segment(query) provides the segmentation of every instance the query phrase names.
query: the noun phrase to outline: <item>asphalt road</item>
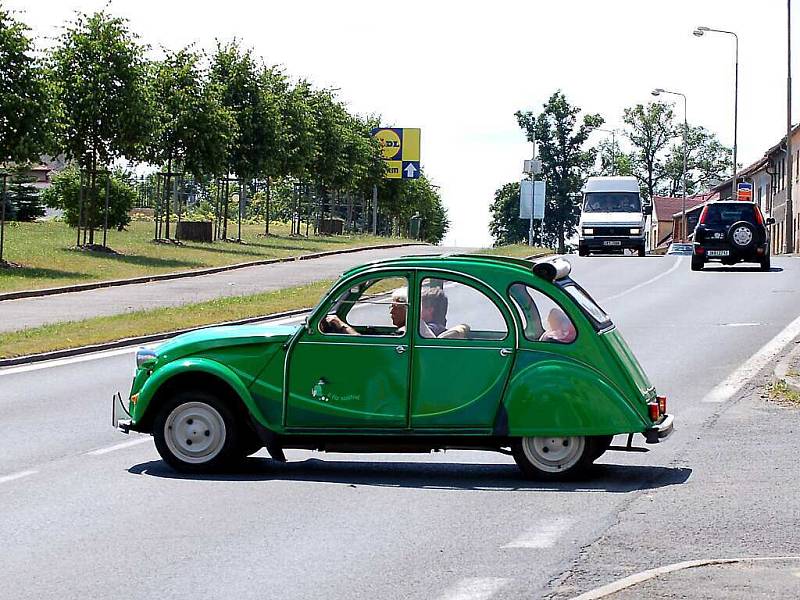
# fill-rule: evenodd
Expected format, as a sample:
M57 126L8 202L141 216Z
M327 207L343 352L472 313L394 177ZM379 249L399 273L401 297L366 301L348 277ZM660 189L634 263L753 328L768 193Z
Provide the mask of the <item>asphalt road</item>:
M768 403L759 396L760 378L745 384L746 376L770 365L772 352L797 335L797 324L777 343L768 344L797 319L800 302L800 259L776 257L768 274L746 268L690 272L686 257L571 257L574 276L610 313L676 417L676 434L647 454L607 453L586 481L546 485L523 480L509 457L483 452L451 452L428 455L328 455L289 450L289 464L274 464L261 452L240 473L211 477L178 476L162 464L149 437L120 435L110 427L110 393L128 389L133 369L132 349L0 371L0 538L5 553L0 565L0 598L311 598L567 598L632 573L684 560L738 556L782 556L799 554L800 488L797 479L798 411ZM697 590L726 590L710 584L699 588L688 574L649 583L663 597L696 597ZM781 563L774 563L780 574L766 582L767 594L740 597L795 597L800 580ZM742 588L749 580L744 567L702 571ZM617 598L642 597L630 590Z
M336 278L349 268L368 262L398 256L434 254L466 250L425 245L385 249L367 250L306 260L249 267L200 276L30 298L0 301L0 332L18 330L56 322L77 320L167 306L174 306L210 300L221 297L246 295L300 285L326 279Z

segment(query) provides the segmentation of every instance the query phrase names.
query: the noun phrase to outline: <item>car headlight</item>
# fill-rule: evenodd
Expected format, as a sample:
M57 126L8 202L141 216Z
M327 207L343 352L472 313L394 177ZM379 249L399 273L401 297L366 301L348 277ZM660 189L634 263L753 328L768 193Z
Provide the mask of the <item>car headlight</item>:
M638 235L641 233L641 229L639 228L631 228L630 230L630 234L633 235Z
M147 348L139 348L136 353L136 362L137 368L141 368L144 363L155 360L157 357L156 353L153 349Z
M594 233L594 229L592 228L585 228L584 227L583 232L585 235L593 235Z

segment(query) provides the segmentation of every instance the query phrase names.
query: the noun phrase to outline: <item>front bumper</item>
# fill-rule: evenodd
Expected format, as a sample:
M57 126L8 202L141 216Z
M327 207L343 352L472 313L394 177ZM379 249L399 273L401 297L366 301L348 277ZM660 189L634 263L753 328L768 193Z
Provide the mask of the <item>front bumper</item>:
M112 397L112 426L122 432L127 434L132 430L131 422L132 424L131 416L124 404L120 393L116 392Z
M607 236L584 236L579 238L579 245L590 250L636 249L645 247L645 241L643 237Z
M674 430L674 416L666 413L658 422L645 430L644 434L647 444L654 444L664 440L672 434Z

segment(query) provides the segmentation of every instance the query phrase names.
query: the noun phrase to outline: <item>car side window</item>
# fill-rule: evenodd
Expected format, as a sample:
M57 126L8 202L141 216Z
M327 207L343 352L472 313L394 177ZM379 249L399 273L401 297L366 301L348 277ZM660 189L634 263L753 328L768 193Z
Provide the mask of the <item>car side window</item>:
M319 329L323 334L336 335L353 335L403 336L406 332L406 323L408 304L408 280L403 277L378 277L360 282L342 292L319 323Z
M508 328L502 313L493 301L482 292L468 285L450 280L434 278L426 278L421 281L419 315L419 335L424 338L462 339L473 340L503 340L508 334Z
M545 294L531 287L521 283L515 283L509 290L510 297L519 314L524 326L524 334L527 340L567 344L573 342L577 336L577 331L574 324L562 307Z

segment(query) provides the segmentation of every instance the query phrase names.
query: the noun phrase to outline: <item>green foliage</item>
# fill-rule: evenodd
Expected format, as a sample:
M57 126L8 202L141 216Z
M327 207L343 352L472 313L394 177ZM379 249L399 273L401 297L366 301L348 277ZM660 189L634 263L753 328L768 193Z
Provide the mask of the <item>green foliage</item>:
M600 167L596 174L600 176L633 176L634 167L634 163L632 155L621 150L619 141L614 139L604 139L598 146L598 152L600 160Z
M68 157L78 160L83 166L94 168L105 165L122 156L133 159L143 156L145 146L150 137L153 121L153 108L146 83L147 72L143 49L129 30L125 20L112 17L104 12L97 12L90 16L80 13L59 38L57 45L51 54L52 77L60 111L60 132L59 144Z
M13 220L29 222L39 217L44 216L45 212L38 189L32 185L37 178L28 174L28 166L19 166L14 169L13 175L9 180L7 191L7 217Z
M207 80L199 62L199 56L188 49L183 49L177 52L169 52L164 60L153 64L152 70L151 91L156 109L155 132L150 150L150 159L157 164L168 165L175 161L181 163L186 171L198 177L204 173L223 173L227 167L228 145L236 133L236 123L231 114L222 104L219 86Z
M51 186L42 192L42 199L46 205L64 210L64 218L69 227L76 227L78 223L80 192L80 175L77 168L69 167L53 177ZM130 221L129 212L137 196L136 190L127 181L123 171L114 171L110 177L110 185L108 225L122 230ZM82 207L84 223L88 223L90 230L103 227L105 202L106 180L104 176L98 176L97 197L94 202L88 202L84 196Z
M686 189L687 195L697 194L715 182L723 181L730 176L731 156L732 150L720 143L715 134L700 126L694 127L689 125L687 135L687 174ZM683 171L683 156L682 125L675 142L670 149L663 166L666 178L659 192L664 195L675 196L681 195Z
M490 207L491 219L489 229L494 241L494 246L507 246L528 240L529 220L519 218L520 186L519 182L510 182L495 191L494 200Z
M547 194L545 210L545 241L550 234L556 238L559 253L566 251L566 239L574 235L580 216L579 194L586 176L596 158L596 149L583 149L589 135L593 129L603 124L604 120L597 114L587 114L578 122L579 107L569 104L563 92L557 90L544 105L542 113L536 116L529 111L518 111L515 115L521 128L525 130L530 141L536 140L542 162L544 179L547 183Z
M33 56L33 43L26 33L30 30L26 25L16 20L0 4L0 163L34 161L51 141L52 114L49 87L40 64Z
M648 200L658 193L658 189L668 176L665 168L666 156L669 144L676 134L671 105L661 102L651 102L646 106L639 104L624 110L623 121L628 127L626 134L634 148L632 155L633 173L644 187L644 193Z
M425 241L432 243L439 243L444 237L449 227L449 220L446 209L441 200L437 186L433 185L423 174L417 179L387 179L381 180L378 193L380 203L386 208L386 212L395 225L397 234L407 236L411 217L418 213L422 219L420 236Z

